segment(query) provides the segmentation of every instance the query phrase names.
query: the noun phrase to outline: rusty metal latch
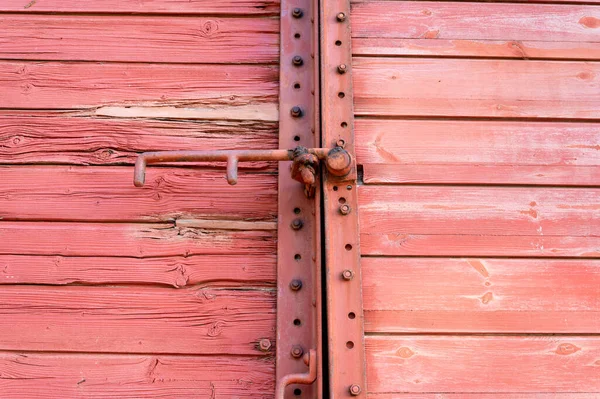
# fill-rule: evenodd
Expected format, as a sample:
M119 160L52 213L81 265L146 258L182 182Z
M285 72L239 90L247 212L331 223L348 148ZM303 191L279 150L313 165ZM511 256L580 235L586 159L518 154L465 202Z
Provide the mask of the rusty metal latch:
M138 156L135 166L134 177L134 186L141 187L145 184L146 165L168 162L211 162L220 161L227 162L227 169L226 173L228 184L236 185L238 178L238 163L245 161L293 161L291 170L292 178L304 184L306 197L313 197L315 190L320 159L324 160L329 173L342 178L350 172L352 165L352 159L349 153L341 146L337 146L331 149L323 148L307 148L299 146L294 149L286 150L226 150L204 151L172 151L150 152L143 153Z
M278 383L276 390L276 399L284 399L285 388L289 385L294 384L312 384L316 380L317 376L317 357L316 350L312 349L304 355L303 360L305 364L309 367L308 373L292 374L287 375L281 378Z

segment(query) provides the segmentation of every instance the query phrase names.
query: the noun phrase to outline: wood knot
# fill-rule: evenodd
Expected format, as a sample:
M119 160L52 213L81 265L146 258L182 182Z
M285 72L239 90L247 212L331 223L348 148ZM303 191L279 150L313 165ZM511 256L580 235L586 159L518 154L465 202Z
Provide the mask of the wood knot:
M400 347L396 352L397 355L402 358L407 359L413 356L414 354L414 353L410 348L406 347Z
M584 17L583 17L579 20L579 24L587 28L599 28L600 26L600 19L594 17L588 16Z
M200 36L205 37L211 37L215 35L218 31L218 25L217 21L213 20L208 20L203 23L201 28L200 29Z
M555 352L560 355L570 355L582 349L570 343L564 343L559 345Z
M484 294L480 299L483 304L487 304L491 302L493 299L493 294L492 292L488 292Z
M208 328L207 335L210 337L216 337L222 334L223 329L225 325L225 322L221 321L216 321Z

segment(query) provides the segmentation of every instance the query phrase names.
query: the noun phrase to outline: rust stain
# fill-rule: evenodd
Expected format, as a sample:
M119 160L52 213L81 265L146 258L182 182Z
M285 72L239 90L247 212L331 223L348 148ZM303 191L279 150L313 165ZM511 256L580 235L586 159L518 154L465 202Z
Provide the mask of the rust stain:
M438 38L440 34L439 30L430 30L426 32L425 33L423 36L424 38L429 39L434 39Z
M579 20L579 24L587 28L600 28L600 19L594 17L588 16L584 17L583 17Z
M421 14L429 16L432 15L432 11L427 9L424 10L423 11L422 9Z
M569 343L564 343L559 345L555 352L556 353L560 355L570 355L579 351L581 348Z
M489 272L487 270L482 262L478 260L472 259L471 260L467 260L467 263L471 266L485 278L489 278L490 276Z
M487 304L493 300L493 294L492 292L488 292L485 294L480 298L482 303L485 304Z
M410 348L406 347L400 347L396 352L396 354L402 358L407 359L411 357L415 354Z
M538 215L537 211L533 209L531 209L527 211L519 211L519 213L530 216L535 219Z
M399 160L394 154L384 148L385 147L381 144L381 140L382 134L378 135L373 143L378 154L387 162L397 163Z
M595 74L593 72L589 71L584 71L577 74L577 78L587 81L593 80L595 78Z
M537 203L535 201L531 201L529 205L532 207L538 206L537 205Z

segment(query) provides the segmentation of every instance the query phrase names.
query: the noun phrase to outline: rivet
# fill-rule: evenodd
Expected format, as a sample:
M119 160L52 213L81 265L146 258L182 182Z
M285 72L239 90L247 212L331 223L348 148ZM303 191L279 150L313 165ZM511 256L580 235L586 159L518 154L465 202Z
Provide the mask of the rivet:
M299 291L302 287L302 281L297 279L295 279L290 282L290 289L294 291Z
M338 139L336 142L336 146L338 147L345 148L346 143L345 140L341 139Z
M339 210L342 215L347 215L351 212L351 208L348 204L344 204L339 207Z
M347 65L345 64L339 64L337 68L339 74L345 74L347 71Z
M302 116L303 113L301 108L299 106L296 106L292 107L290 112L292 117L293 117L297 118Z
M304 353L304 352L303 348L299 345L294 345L292 348L291 353L292 357L297 358L301 358Z
M344 22L346 19L346 14L342 12L339 12L336 16L337 21L340 22Z
M303 15L303 10L300 8L294 8L292 11L292 16L295 18L301 18Z
M342 274L343 279L348 281L353 279L354 275L354 272L351 270L347 269L343 271Z
M350 386L349 391L352 396L358 396L361 392L362 391L360 386L356 384L354 384Z
M303 64L303 60L301 56L295 55L292 60L293 65L298 66L304 65Z
M291 226L294 230L300 230L303 226L303 222L301 219L297 218L292 221Z
M266 352L270 350L271 348L271 343L269 339L261 339L259 342L259 349L264 352Z

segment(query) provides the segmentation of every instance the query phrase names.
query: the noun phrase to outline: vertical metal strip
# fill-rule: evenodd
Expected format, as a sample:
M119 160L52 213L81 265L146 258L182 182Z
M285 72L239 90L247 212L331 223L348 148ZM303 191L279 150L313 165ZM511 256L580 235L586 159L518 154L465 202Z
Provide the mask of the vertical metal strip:
M279 162L279 186L277 288L277 331L276 354L276 377L278 382L286 375L307 372L307 367L302 360L302 354L316 348L318 363L321 358L320 340L321 336L320 221L320 194L318 190L315 198L305 198L302 185L290 177L291 162ZM279 136L279 148L293 148L299 145L307 147L317 147L319 143L318 120L318 96L315 97L315 74L316 64L314 48L315 25L313 0L281 0ZM289 385L285 391L285 398L320 398L321 366L318 365L318 382L311 385Z
M325 173L323 178L326 290L326 301L328 336L328 365L330 398L367 397L363 317L357 194L357 175L354 142L351 33L349 20L350 14L350 4L348 0L320 0L321 106L322 147L343 146L353 157L353 168L349 175L341 179Z

